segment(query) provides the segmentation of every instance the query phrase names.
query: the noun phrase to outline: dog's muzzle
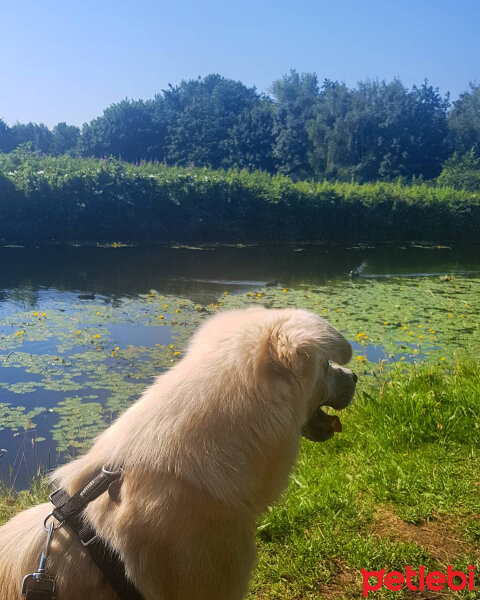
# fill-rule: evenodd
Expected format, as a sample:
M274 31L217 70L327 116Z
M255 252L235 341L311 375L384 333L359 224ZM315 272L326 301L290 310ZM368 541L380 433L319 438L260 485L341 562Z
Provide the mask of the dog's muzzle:
M334 436L334 434L342 432L342 424L338 415L331 415L322 410L322 406L327 406L337 410L344 410L351 402L354 395L358 378L356 374L352 372L351 377L350 392L345 396L329 399L325 403L318 407L302 429L302 435L308 439L317 442L324 441Z

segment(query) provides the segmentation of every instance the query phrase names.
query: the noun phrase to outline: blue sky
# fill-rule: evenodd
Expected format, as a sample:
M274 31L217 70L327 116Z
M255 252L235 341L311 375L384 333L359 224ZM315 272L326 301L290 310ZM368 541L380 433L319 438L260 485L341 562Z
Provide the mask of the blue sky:
M70 2L66 0L18 0L11 2L0 1L0 117L9 123L33 121L51 126L61 121L79 125L101 114L107 106L126 97L148 99L171 83L216 72L267 92L271 82L291 70L316 72L320 81L327 78L343 81L352 88L358 80L376 78L390 80L397 75L406 85L420 84L426 76L443 93L450 91L453 100L468 87L469 81L480 81L480 0L288 0L246 0L242 3L216 0L179 0L175 2L107 0Z

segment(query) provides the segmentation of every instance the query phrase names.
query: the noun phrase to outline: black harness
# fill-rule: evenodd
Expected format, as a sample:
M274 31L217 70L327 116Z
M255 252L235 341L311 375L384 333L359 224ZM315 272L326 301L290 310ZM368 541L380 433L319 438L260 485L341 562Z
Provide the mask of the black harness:
M46 546L41 558L38 572L25 576L22 588L22 594L29 600L53 600L55 593L55 579L48 574L47 567L48 550L51 538L55 530L65 525L78 536L83 546L87 548L93 561L118 595L121 600L143 600L142 596L127 576L125 570L125 566L118 553L111 549L96 533L89 523L84 520L83 513L87 505L109 489L112 484L120 480L122 476L122 470L114 471L109 471L104 467L83 489L70 497L66 491L62 489L57 490L50 495L50 499L55 508L46 518L44 522L44 528L48 533ZM55 527L52 522L47 529L47 523L52 516L61 523Z

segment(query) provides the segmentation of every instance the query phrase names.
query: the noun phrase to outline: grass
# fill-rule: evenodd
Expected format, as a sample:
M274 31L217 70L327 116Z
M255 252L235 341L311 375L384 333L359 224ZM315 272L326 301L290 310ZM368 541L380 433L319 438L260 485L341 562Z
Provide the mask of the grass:
M361 598L361 569L376 570L383 568L405 572L406 564L444 571L449 563L466 573L468 563L478 564L480 557L480 420L480 378L478 364L469 360L442 366L401 365L384 377L380 374L362 382L355 402L343 417L344 433L323 444L315 444L305 440L297 465L284 498L263 519L258 529L259 561L252 585L250 599ZM370 597L383 598L405 598L402 592L388 592L384 589ZM480 591L457 596L464 598L480 598Z
M299 599L353 599L362 597L360 569L376 570L383 568L405 572L406 565L444 571L449 564L466 573L468 564L480 563L480 394L480 370L477 360L464 358L430 365L400 364L389 370L378 370L360 380L356 400L343 416L344 432L325 443L316 444L305 440L288 488L282 500L265 515L258 527L258 565L251 584L250 600ZM41 481L28 490L17 494L7 490L0 498L0 521L5 521L17 511L44 500L49 492ZM467 598L471 600L480 598L479 582L476 591L432 596L383 590L369 594L370 598Z

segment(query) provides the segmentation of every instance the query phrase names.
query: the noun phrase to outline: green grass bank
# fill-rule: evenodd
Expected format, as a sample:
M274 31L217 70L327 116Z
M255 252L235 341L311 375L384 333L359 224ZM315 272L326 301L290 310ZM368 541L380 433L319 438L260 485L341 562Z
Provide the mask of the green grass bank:
M104 160L41 156L18 150L9 154L0 154L0 240L9 243L84 241L90 242L139 241L222 242L235 243L286 241L372 242L417 240L434 242L467 241L477 240L480 229L480 193L424 184L408 186L393 183L355 184L304 181L296 183L284 176L257 172L168 167L158 163L130 164L111 159Z

